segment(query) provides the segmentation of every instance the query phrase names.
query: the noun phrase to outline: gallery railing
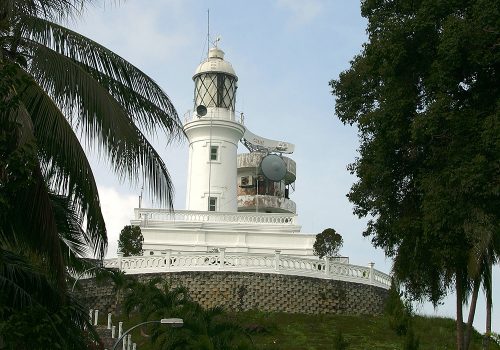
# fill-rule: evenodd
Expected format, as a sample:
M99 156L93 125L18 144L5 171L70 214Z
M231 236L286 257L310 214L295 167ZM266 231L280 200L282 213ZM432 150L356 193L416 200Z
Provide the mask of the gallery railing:
M163 222L196 222L219 223L259 224L272 225L283 225L290 226L297 225L297 215L288 213L268 213L238 212L233 213L225 212L219 212L197 211L185 210L169 211L165 209L144 209L135 209L135 219L146 222L156 221Z
M294 256L283 255L278 251L272 254L227 253L222 248L217 252L208 253L188 252L175 252L168 250L161 255L126 257L121 257L105 260L104 266L110 268L117 268L128 274L153 273L175 271L230 271L249 272L270 273L303 276L352 282L377 286L382 288L389 289L391 282L391 277L373 268L375 264L371 263L366 267L345 263L341 260L329 259L305 258Z

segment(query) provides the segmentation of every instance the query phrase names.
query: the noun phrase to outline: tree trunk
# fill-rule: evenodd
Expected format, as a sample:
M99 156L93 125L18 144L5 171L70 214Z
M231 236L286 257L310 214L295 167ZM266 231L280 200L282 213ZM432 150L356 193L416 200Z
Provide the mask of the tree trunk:
M457 350L463 350L464 340L463 320L462 303L463 288L462 283L462 279L459 271L457 271L456 278L456 312L457 316L456 323Z
M489 279L487 280L486 297L486 329L485 350L489 350L490 346L491 328L491 322L492 300L492 264L490 261L488 266L489 272Z
M473 324L475 313L478 296L480 287L481 277L482 276L478 276L474 281L473 292L472 296L467 324L464 340L464 350L467 350L469 347L472 334Z

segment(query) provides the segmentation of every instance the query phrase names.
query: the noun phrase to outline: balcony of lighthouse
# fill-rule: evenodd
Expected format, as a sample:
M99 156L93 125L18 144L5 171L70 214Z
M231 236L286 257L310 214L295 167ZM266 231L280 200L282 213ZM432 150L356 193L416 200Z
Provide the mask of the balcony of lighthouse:
M188 124L188 123L200 120L227 120L236 122L244 126L244 116L243 112L235 111L224 108L208 108L206 116L199 116L195 110L189 110L185 112L183 117L184 125Z
M265 178L261 171L260 166L261 161L268 154L260 152L250 152L252 153L239 154L237 158L238 193L237 198L238 208L238 212L286 213L296 213L296 203L289 198L290 190L292 190L296 177L296 163L288 157L282 156L286 166L286 174L283 180L279 181L272 181Z

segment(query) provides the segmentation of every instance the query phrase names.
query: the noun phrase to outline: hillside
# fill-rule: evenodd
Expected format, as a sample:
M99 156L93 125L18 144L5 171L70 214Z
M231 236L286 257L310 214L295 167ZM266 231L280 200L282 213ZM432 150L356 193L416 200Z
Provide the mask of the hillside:
M253 334L252 338L259 349L281 349L294 350L305 349L309 350L332 349L337 330L341 330L343 337L349 344L347 348L351 350L380 349L401 349L405 337L399 337L388 326L387 317L326 315L300 315L256 313L248 312L234 315L244 325L261 325L269 331L268 333ZM423 317L417 316L414 321L415 332L420 341L420 350L455 349L455 321L451 319ZM481 350L481 335L475 331L471 350ZM491 350L500 349L500 346L490 346Z
M226 315L227 317L236 320L248 330L257 349L266 350L311 350L334 349L333 344L338 331L341 330L343 338L348 342L348 350L384 349L389 350L402 349L404 338L396 335L388 326L388 319L384 316L311 315L257 312L243 312ZM455 323L453 319L425 317L418 316L413 319L415 332L420 341L420 350L428 350L455 349ZM141 342L139 333L135 333L134 338L140 350L150 350L154 349L145 340ZM481 350L481 335L475 331L470 350ZM125 320L125 329L137 323L137 319ZM492 344L489 350L500 350L500 346Z

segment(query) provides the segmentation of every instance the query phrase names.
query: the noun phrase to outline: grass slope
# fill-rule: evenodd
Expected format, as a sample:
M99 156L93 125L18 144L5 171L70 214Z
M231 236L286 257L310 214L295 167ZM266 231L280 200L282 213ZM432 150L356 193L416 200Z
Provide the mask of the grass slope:
M231 315L242 324L255 331L252 338L258 349L281 349L294 350L305 349L309 350L334 349L334 339L338 331L341 330L343 337L349 344L347 348L351 350L380 349L403 349L404 337L397 336L388 326L389 322L385 316L372 317L368 316L316 315L252 312L245 312ZM417 316L414 320L414 330L420 341L420 350L455 349L455 321L451 319L423 317ZM470 350L481 350L481 335L475 331ZM489 350L499 350L500 346L492 345Z
M257 349L262 350L314 350L335 349L333 343L339 329L344 339L348 342L347 350L364 350L369 349L398 350L402 349L406 337L396 335L394 331L388 327L389 322L386 316L356 316L334 315L312 315L258 312L250 311L251 312L231 313L225 316L234 320L249 330L252 339ZM425 317L417 316L413 319L415 332L420 341L420 350L451 350L456 349L455 340L455 321L447 318ZM142 338L138 330L133 333L133 338L141 350L151 350L156 349L149 344L149 340ZM482 350L482 339L480 334L475 331L469 350ZM124 330L141 321L136 316L129 319L124 319ZM500 350L500 346L491 343L490 350Z

